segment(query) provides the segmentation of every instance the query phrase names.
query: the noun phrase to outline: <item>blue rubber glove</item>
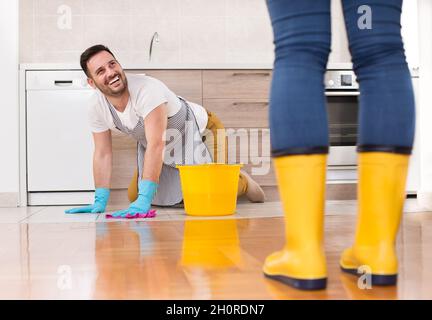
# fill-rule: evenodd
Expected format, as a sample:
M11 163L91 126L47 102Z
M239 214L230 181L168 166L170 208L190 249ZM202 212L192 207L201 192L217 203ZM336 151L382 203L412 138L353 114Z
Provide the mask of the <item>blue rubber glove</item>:
M138 185L138 196L137 200L130 204L129 208L127 209L115 212L111 215L114 217L125 217L129 214L133 215L137 213L146 213L150 210L152 201L155 194L157 190L158 186L156 183L148 180L141 180Z
M105 211L108 201L110 194L110 190L105 188L97 188L95 192L95 201L93 205L66 210L65 213L69 214L86 213L101 213L105 212Z

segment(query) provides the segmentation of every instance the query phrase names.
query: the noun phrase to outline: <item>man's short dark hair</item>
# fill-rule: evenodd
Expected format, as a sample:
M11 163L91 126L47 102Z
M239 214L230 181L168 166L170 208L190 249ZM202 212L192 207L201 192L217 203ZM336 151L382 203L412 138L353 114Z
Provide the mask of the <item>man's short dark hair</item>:
M99 53L99 52L106 51L112 55L115 59L114 55L108 47L98 44L100 45L95 45L85 50L81 55L80 60L80 64L82 69L89 78L90 76L87 64L90 59L95 55Z

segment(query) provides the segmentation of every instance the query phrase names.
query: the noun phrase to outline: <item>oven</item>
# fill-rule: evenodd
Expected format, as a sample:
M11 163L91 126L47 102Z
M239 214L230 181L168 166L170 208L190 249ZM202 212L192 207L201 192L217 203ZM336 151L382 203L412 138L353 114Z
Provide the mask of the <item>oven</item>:
M357 162L357 157L356 148L358 132L358 115L359 105L358 100L360 93L358 84L353 70L327 70L325 77L325 92L327 100L327 109L329 129L330 149L328 160L328 165L336 167L356 166Z

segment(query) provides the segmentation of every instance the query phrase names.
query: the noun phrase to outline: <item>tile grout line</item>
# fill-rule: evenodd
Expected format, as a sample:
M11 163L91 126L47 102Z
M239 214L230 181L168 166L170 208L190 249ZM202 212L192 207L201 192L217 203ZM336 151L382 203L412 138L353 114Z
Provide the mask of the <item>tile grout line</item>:
M89 220L82 221L78 220L72 221L53 221L31 222L29 221L25 222L25 220L28 220L36 215L49 208L62 208L65 206L58 206L60 207L52 206L46 206L48 207L43 207L39 210L36 211L30 215L23 219L18 221L17 223L21 224L40 223L65 223L95 223L99 216L94 220L88 221ZM62 214L65 215L67 214L63 212Z
M41 210L38 210L31 214L25 218L22 219L17 222L19 224L26 223L23 221L27 220L32 217L38 213L39 213L47 208L48 207L43 207L41 208L39 209Z

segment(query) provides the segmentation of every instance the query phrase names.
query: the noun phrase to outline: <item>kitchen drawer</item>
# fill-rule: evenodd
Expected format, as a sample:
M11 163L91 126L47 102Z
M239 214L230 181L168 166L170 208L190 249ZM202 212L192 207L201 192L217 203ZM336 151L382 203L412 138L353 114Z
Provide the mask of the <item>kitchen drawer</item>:
M221 120L225 127L263 128L269 126L268 121L268 101L265 99L254 99L256 100L248 99L204 99L203 106L210 111L215 113L217 117Z
M232 98L255 99L268 99L271 79L271 70L203 70L203 99L218 98Z
M161 81L171 90L176 94L181 96L190 101L195 103L202 104L202 70L132 70L125 72L136 73L144 73L149 76L153 77Z

